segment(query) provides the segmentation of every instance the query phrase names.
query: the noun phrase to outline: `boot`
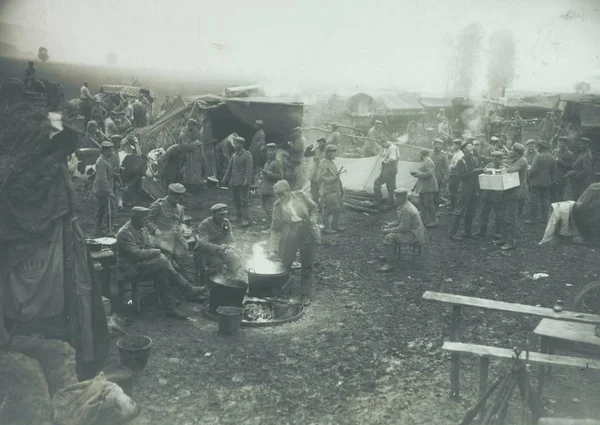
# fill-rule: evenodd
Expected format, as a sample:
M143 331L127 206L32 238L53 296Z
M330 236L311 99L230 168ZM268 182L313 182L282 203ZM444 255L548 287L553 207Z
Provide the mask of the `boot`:
M389 245L385 245L386 259L386 261L384 265L378 269L378 273L379 272L385 273L393 271L395 269L396 255L395 249L395 245L391 244Z
M456 240L463 240L461 239L463 238L458 235L457 234L460 223L460 221L461 217L457 215L453 215L451 225L450 235L451 239Z
M183 289L188 299L193 299L195 300L200 299L204 299L208 298L209 292L207 288L195 286L190 283L181 275L177 274L174 279L174 283Z
M345 231L345 228L344 228L339 225L340 215L341 214L337 213L333 215L331 227L335 232L337 232L341 233Z
M165 307L165 314L167 317L171 317L180 320L187 320L188 316L182 311L177 307L175 303L171 303Z

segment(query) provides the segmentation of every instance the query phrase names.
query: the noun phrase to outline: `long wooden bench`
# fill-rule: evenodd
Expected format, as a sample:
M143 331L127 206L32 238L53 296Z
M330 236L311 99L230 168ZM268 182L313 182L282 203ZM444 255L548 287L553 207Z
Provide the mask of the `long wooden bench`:
M461 310L462 306L479 308L541 317L559 320L563 320L581 323L594 324L600 324L600 315L565 311L556 312L551 308L540 307L492 300L466 296L426 291L423 295L423 299L431 301L443 302L452 305L452 315L450 331L450 342L459 342L460 335L459 331ZM460 392L460 351L453 351L451 359L451 398L458 399ZM481 361L489 363L489 359Z

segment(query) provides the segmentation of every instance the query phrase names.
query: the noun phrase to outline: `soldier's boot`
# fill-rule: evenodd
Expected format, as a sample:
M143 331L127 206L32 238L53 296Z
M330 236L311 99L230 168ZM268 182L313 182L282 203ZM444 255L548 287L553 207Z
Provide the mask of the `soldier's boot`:
M182 288L188 300L198 300L207 299L209 295L209 291L208 288L195 286L185 279L181 274L177 273L174 278L174 283L181 288Z
M334 213L333 216L331 226L332 230L333 230L337 232L344 232L346 229L340 226L339 223L341 216L341 214L339 213Z
M331 222L331 218L330 214L325 213L324 212L322 216L323 218L323 228L322 233L325 234L330 234L335 233L332 229Z
M450 233L450 238L454 240L462 240L461 236L457 234L460 223L461 216L455 214L452 218Z
M472 230L472 218L466 218L465 221L465 226L464 237L469 239L473 239L477 237L477 235L473 235Z
M310 305L313 298L314 298L314 294L312 274L312 270L307 271L303 270L301 280L301 300L302 304L306 307Z
M168 289L162 289L160 292L160 296L162 303L165 315L179 320L186 320L188 317L186 313L179 309L177 305L177 301L173 294Z
M386 273L395 270L396 255L395 244L385 244L385 254L386 260L384 265L378 269L378 272Z

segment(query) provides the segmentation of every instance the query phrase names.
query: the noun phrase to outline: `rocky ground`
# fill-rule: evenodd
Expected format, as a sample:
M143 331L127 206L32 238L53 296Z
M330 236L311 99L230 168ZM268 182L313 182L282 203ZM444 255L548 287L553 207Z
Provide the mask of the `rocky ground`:
M153 297L146 298L142 315L127 328L127 332L148 335L154 340L152 355L142 376L136 379L133 397L143 410L133 424L258 424L264 425L303 424L457 424L476 400L478 385L478 358L462 356L460 401L449 401L450 356L441 350L442 342L449 337L450 306L421 300L423 292L430 290L550 307L560 298L568 304L585 284L598 278L597 251L581 246L554 248L537 246L545 228L519 224L518 250L502 252L488 240L450 241L446 235L450 217L441 210L441 227L428 231L429 241L417 266L403 261L399 270L386 276L375 272L381 252L381 225L393 219L392 211L374 216L348 212L345 217L346 233L327 237L318 249L316 272L316 298L299 322L271 328L243 328L239 336L225 337L217 333L217 324L204 318L197 303L183 306L193 319L186 322L163 318L157 311ZM462 341L502 347L536 347L533 331L540 319L465 308L462 315ZM555 416L600 417L597 401L600 394L599 376L588 370L555 369L545 388L543 403ZM208 208L217 201L231 204L229 191L212 188L187 198L184 206L195 224L208 215ZM85 232L92 234L94 205L90 194L79 191L76 213ZM247 230L233 230L247 242L266 238L255 225ZM509 362L491 361L490 381L507 370ZM510 411L515 424L522 412L517 396ZM260 222L259 198L252 198L252 219ZM532 273L545 272L549 277L533 281ZM116 221L125 222L127 214L122 212ZM111 360L115 361L117 349L113 343Z

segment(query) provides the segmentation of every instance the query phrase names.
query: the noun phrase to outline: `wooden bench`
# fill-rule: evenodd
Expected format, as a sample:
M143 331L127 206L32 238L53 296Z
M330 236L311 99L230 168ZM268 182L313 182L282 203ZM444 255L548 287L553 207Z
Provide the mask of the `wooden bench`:
M431 301L435 301L447 303L452 305L452 315L450 333L450 342L459 342L459 334L461 307L465 306L528 315L538 316L546 318L570 321L589 324L600 324L600 315L591 314L566 311L556 312L551 308L539 307L505 302L473 297L428 291L423 294L423 299ZM460 353L457 351L452 352L451 379L451 398L458 399L460 392Z

